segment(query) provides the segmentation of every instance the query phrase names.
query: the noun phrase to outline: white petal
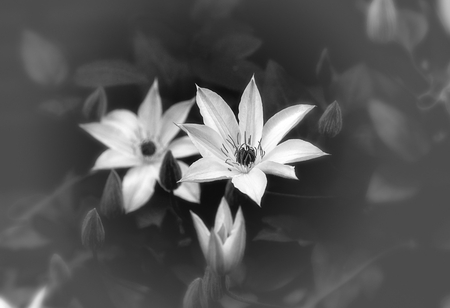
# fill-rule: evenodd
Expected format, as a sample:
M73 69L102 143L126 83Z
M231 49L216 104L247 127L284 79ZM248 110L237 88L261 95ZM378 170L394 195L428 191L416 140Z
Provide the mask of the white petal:
M232 231L230 235L223 246L224 253L225 271L230 271L240 263L243 257L246 243L246 236L245 223L241 208L239 208L236 216Z
M206 259L207 263L213 271L220 275L226 274L225 269L224 254L223 247L221 241L219 237L215 232L211 232L208 245L208 251Z
M197 87L197 91L196 100L205 125L213 129L222 136L223 141L231 137L236 140L239 129L236 118L228 104L218 95L214 92L207 89Z
M216 181L214 180L228 179L240 173L232 168L228 169L228 165L214 158L202 158L192 164L184 175L180 181L183 182L199 182L197 183Z
M138 115L139 121L145 130L147 134L146 138L155 139L159 135L159 131L162 112L162 104L158 88L158 82L155 78L155 80L149 91L146 96L143 102L140 106L138 110Z
M284 165L276 162L270 161L263 161L254 168L258 168L267 174L270 174L286 178L293 179L298 179L295 172L295 168L292 166Z
M110 125L121 131L125 135L128 140L139 141L139 123L136 114L128 110L123 109L119 109L110 112L101 119L101 123Z
M122 133L122 131L114 126L106 124L98 123L89 123L85 124L80 124L80 127L86 131L90 134L95 138L104 144L112 149L122 153L126 155L133 155L133 145L126 135Z
M0 308L13 308L13 306L3 298L1 296L0 298Z
M241 138L247 137L247 140L241 140L241 142L247 142L253 146L257 146L259 141L261 140L263 125L263 110L261 97L255 82L254 77L253 76L243 93L239 107L239 125L241 136ZM251 136L251 143L248 142L248 140Z
M243 193L249 196L253 200L260 206L262 196L263 196L267 183L267 179L265 175L261 170L257 168L253 168L249 173L243 173L233 177L232 182L236 188L240 190Z
M97 159L93 168L93 170L104 169L124 168L136 166L142 164L141 160L136 157L137 156L126 155L120 152L110 149L108 149L101 154Z
M199 154L197 147L196 147L188 136L184 136L174 140L174 141L169 144L168 149L172 151L172 155L176 158L181 158Z
M47 287L42 287L42 288L38 290L38 291L33 297L30 303L27 307L28 308L43 308L44 306L44 304L43 304L47 294Z
M194 203L200 203L200 186L198 183L190 182L183 182L174 192L175 195L187 201ZM188 169L188 165L183 162L179 161L178 160L182 174L185 174Z
M161 120L160 141L163 146L167 145L177 134L179 131L179 127L174 123L184 123L189 112L191 108L195 101L195 98L187 101L182 102L172 105L163 115Z
M150 198L153 195L155 183L158 177L159 169L156 165L142 165L137 167L131 168L126 174L123 179L123 193L125 212L129 213L136 210L145 204Z
M286 108L280 111L270 118L266 123L263 129L261 145L266 152L270 152L282 139L289 131L301 121L308 112L315 107L311 105L300 104Z
M207 255L209 242L210 232L203 222L196 214L191 211L190 211L193 222L194 227L196 231L200 247L206 259Z
M223 225L224 229L225 227L225 236L229 236L228 235L231 231L233 224L232 218L231 211L227 202L225 198L223 197L222 196L221 202L219 206L215 217L215 221L214 228L215 232L219 234L219 231Z
M299 139L290 139L280 144L271 151L264 156L263 161L271 161L276 162L282 164L298 162L308 160L322 156L328 154L322 151L318 148L310 143Z
M178 126L185 131L188 135L195 146L203 157L216 157L220 159L225 161L227 158L221 149L223 146L222 142L222 138L214 130L209 127L204 125L194 124L182 124ZM232 150L226 150L230 152Z

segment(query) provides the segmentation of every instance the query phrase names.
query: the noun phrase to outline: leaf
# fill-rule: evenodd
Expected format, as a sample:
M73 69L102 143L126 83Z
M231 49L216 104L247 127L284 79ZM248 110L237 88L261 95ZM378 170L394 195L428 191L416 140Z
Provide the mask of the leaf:
M21 57L26 72L31 79L37 83L43 85L59 85L65 80L68 74L68 65L64 56L58 47L53 43L42 37L38 34L30 30L26 30L22 32L21 53Z
M102 61L98 61L84 65L78 68L75 73L75 81L78 85L86 87L92 87L94 88L101 87L135 84L144 84L149 83L148 78L133 65L123 60L104 60Z
M249 34L241 33L232 34L219 39L213 46L213 53L232 58L237 59L242 59L247 57L254 53L261 46L262 42L261 40Z
M253 240L264 240L278 242L297 242L301 245L306 245L312 243L316 238L315 232L312 229L306 222L302 220L292 216L282 215L277 216L271 216L263 218L263 220L266 224L270 225L271 229L266 228L261 230Z
M44 102L39 105L39 109L50 115L57 117L57 118L62 117L76 110L81 104L81 99L73 97L72 98L68 97L70 98L54 99L48 100Z
M398 109L384 102L373 99L369 102L368 111L376 132L380 139L394 152L401 158L406 161L411 162L415 161L427 154L430 149L429 141L425 136L419 125L413 119L409 119Z
M428 21L423 13L416 12L408 9L399 9L398 12L398 22L397 39L401 45L411 53L420 42L422 42L428 32L429 28Z
M93 121L98 121L106 114L108 102L107 97L105 91L103 87L99 87L88 96L83 105L82 112L86 119Z
M13 250L24 249L33 249L41 247L49 244L49 241L34 230L30 224L26 222L17 224L6 229L0 233L0 247Z

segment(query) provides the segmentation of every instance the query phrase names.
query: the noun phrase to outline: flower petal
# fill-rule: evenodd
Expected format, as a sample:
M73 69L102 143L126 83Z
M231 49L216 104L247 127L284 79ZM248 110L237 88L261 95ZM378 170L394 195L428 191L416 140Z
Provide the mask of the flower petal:
M276 147L276 146L288 132L302 120L307 113L315 107L316 106L311 105L301 104L293 106L283 109L270 118L266 123L263 128L261 145L263 149L267 152L269 152Z
M218 95L214 92L207 89L198 87L197 90L196 100L205 125L219 133L223 140L231 137L236 139L239 129L236 118L228 104Z
M230 236L227 239L223 246L225 267L225 272L229 272L240 263L243 257L246 243L246 236L245 223L242 210L239 206Z
M133 155L133 147L132 143L128 138L121 130L114 126L106 124L100 123L88 123L86 124L80 124L80 127L101 142L112 149L122 153L126 155Z
M210 234L208 246L208 250L206 258L207 263L214 272L220 275L224 275L226 273L225 270L224 253L221 241L218 235L212 230Z
M199 154L199 152L191 140L188 136L183 136L183 137L175 139L174 141L169 144L168 149L172 151L173 156L176 158L181 158Z
M101 119L101 123L113 126L119 130L130 140L135 141L139 141L139 131L140 129L138 120L136 114L128 110L123 109L119 109L110 112Z
M146 137L150 139L155 139L159 134L159 130L162 112L162 105L161 98L159 94L157 78L155 80L149 91L146 96L143 102L140 106L138 110L138 115L139 121L146 132L147 136Z
M163 114L160 125L161 125L160 136L159 136L161 144L165 146L176 136L179 131L179 127L174 123L184 123L189 112L191 108L195 101L194 97L193 99L175 104L173 105Z
M214 130L209 127L204 125L194 124L180 124L179 127L185 131L188 135L195 146L203 157L215 157L225 161L227 158L221 149L223 145L221 144L222 138Z
M180 182L197 182L199 183L231 178L240 173L233 169L229 169L227 164L221 162L214 158L201 158L192 164L183 176Z
M196 214L191 211L190 211L193 222L194 227L196 231L200 247L206 259L207 255L209 242L210 232L203 222Z
M263 110L261 97L255 82L254 78L253 76L243 93L239 107L239 126L241 138L247 137L247 140L240 140L248 143L253 146L257 146L261 139L263 127ZM251 142L248 142L248 138L251 138Z
M158 167L155 165L142 165L137 167L131 168L126 174L123 179L123 184L122 184L125 212L129 213L136 210L145 204L150 198L153 195L155 183L157 179L158 175Z
M214 231L220 235L219 232L223 225L224 228L225 238L228 236L231 231L233 224L232 218L231 211L227 202L225 198L223 196L222 198L215 217Z
M282 143L277 146L270 152L265 155L262 161L270 161L282 164L298 162L308 160L322 156L328 154L322 151L318 148L310 143L299 139L291 139Z
M292 166L284 165L276 162L270 161L263 161L254 168L258 168L267 174L270 174L286 178L293 179L298 179L295 172L295 168Z
M260 206L262 196L263 196L267 183L267 179L265 175L261 170L257 168L253 168L249 173L243 173L233 177L232 182L236 188L240 190L243 193L249 196L253 200Z
M174 194L179 197L187 201L194 203L200 203L200 186L198 183L190 182L183 182L175 191L174 189ZM182 174L185 174L188 169L188 165L181 161L178 161Z
M46 298L48 293L47 286L40 288L33 296L31 300L31 301L27 307L28 308L40 308L44 307L44 302Z
M108 149L101 154L97 159L93 168L93 170L106 169L124 168L136 166L142 164L141 160L136 157L137 156L126 155L120 152L110 149Z

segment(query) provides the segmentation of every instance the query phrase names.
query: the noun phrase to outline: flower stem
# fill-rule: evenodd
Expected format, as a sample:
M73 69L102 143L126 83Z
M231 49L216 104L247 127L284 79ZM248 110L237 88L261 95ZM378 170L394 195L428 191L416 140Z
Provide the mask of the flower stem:
M173 212L177 220L177 224L178 224L180 234L183 235L185 234L185 230L183 226L183 221L181 217L181 211L175 197L173 190L171 190L170 193L170 198L171 209Z

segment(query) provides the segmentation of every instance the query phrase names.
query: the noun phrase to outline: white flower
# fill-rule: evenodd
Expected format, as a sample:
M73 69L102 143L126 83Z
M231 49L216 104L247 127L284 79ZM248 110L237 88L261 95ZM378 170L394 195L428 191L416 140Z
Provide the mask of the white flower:
M297 179L294 167L284 164L309 160L326 154L310 143L299 139L291 139L277 145L283 138L314 106L302 104L292 106L282 110L269 119L263 127L263 111L261 97L256 85L253 77L243 93L239 107L239 124L230 108L220 96L208 89L198 88L196 100L203 118L205 125L191 124L185 124L179 125L189 136L203 157L191 165L180 181L207 182L222 179L230 179L236 188L247 195L259 205L267 183L266 174L271 174L287 178Z
M241 261L244 253L246 237L245 223L241 208L238 209L234 222L233 221L229 205L223 197L216 214L214 227L210 232L201 219L195 214L191 212L192 219L196 230L200 246L208 265L217 273L221 275L226 274L233 270Z
M373 0L369 5L367 15L367 22L366 24L368 37L374 42L379 43L386 43L391 41L395 41L397 37L398 27L398 15L394 0Z
M180 129L173 123L184 122L194 102L193 99L175 104L163 114L161 100L158 90L158 84L156 79L139 108L137 115L130 111L122 109L112 111L103 117L99 123L91 123L79 125L94 137L109 147L98 158L93 169L110 169L131 167L124 177L122 186L125 211L130 212L139 208L147 202L153 194L155 183L159 178L159 171L162 159L167 151L171 150L174 158L180 158L197 154L197 150L187 136L172 141ZM174 194L190 202L199 202L200 189L198 184L192 183L183 183L179 188L175 190ZM189 167L184 163L178 161L183 174Z

